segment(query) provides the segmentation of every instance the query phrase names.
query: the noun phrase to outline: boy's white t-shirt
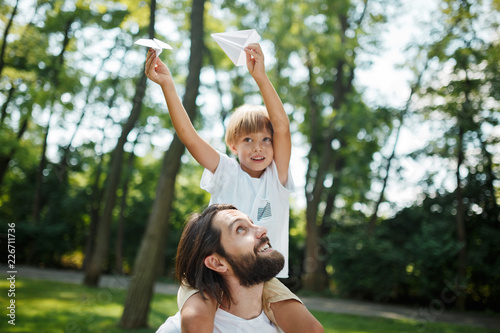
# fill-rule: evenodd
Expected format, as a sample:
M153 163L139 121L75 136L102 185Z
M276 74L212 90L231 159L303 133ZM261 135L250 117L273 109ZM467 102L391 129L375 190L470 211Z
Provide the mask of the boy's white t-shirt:
M272 247L283 255L285 259L285 267L276 277L283 278L288 278L288 250L289 228L289 194L295 190L293 179L289 167L287 181L284 187L279 180L277 169L274 161L270 164L259 178L252 178L249 174L242 170L237 160L219 152L220 159L219 164L214 174L205 169L200 182L200 187L211 194L210 204L232 204L239 210L249 216L253 223L266 227Z
M258 317L248 320L238 317L219 308L215 314L214 327L213 333L252 333L256 332L263 333L274 333L278 332L277 328L272 323L262 310L261 314ZM181 320L180 311L175 314L175 315L168 318L159 328L156 333L181 333Z

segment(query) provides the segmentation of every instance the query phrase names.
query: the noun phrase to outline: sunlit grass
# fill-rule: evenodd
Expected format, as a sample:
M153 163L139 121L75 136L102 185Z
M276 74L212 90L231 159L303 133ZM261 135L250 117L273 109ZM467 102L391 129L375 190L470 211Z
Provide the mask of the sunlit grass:
M7 292L9 284L7 280L0 281L1 308L5 309L0 320L0 332L81 333L89 332L104 333L152 333L163 323L168 316L174 314L177 310L176 300L174 295L155 295L152 303L148 321L151 328L138 330L123 330L117 326L122 313L126 291L106 288L90 288L79 285L28 279L18 279L16 283L16 326L8 324L6 305L8 301ZM404 320L396 320L312 311L325 328L325 332L332 333L401 333L405 332L440 333L493 333L497 331L492 330L438 323L431 323L425 324L414 321Z
M46 281L23 279L17 279L16 284L16 314L15 327L8 323L9 318L3 312L0 324L0 332L45 332L49 333L64 332L70 333L99 332L113 333L118 332L155 332L168 316L174 314L177 310L175 296L159 295L154 296L149 317L150 329L146 329L130 331L119 329L117 325L122 314L126 291L122 290L103 288L94 289L78 285ZM8 286L8 280L0 281L0 295L2 295L2 308L4 308Z

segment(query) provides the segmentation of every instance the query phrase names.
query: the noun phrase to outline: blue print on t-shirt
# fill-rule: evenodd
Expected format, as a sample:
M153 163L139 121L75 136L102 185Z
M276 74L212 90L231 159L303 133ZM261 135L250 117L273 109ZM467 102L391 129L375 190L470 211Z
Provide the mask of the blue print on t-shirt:
M259 221L263 219L263 218L267 218L272 216L270 202L267 202L265 206L261 208L258 208L257 221Z

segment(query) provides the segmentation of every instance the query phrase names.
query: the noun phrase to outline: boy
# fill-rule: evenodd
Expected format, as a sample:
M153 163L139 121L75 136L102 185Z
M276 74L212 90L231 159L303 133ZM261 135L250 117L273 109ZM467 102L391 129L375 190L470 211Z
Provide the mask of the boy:
M264 225L267 229L271 244L277 243L276 248L285 256L287 270L288 246L288 195L294 188L289 168L291 149L291 140L288 118L280 99L265 72L263 53L259 44L253 43L245 48L248 69L258 86L265 104L266 108L245 106L239 108L231 118L226 135L226 142L231 151L238 157L239 163L225 155L218 152L197 134L176 92L172 77L167 67L156 55L154 50L149 49L146 61L145 72L148 78L160 85L164 94L171 119L177 134L190 153L205 169L200 186L212 194L210 204L217 203L233 204L252 219L255 223ZM323 328L294 294L275 278L264 289L264 308L268 316L285 332L323 332ZM218 304L213 298L204 298L194 290L182 284L178 296L178 302L181 313L181 323L183 332L213 332L213 323ZM283 271L278 277L287 276L289 272Z

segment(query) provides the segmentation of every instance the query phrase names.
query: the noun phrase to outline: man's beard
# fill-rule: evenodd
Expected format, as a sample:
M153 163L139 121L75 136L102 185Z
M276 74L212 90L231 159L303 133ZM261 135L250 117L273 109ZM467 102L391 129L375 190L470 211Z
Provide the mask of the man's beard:
M254 249L254 253L245 254L238 257L225 253L225 258L231 266L236 277L240 280L240 284L245 287L249 287L260 283L268 281L274 277L283 269L285 261L283 255L276 251L263 255L258 253L258 248L264 243L268 242L268 238L264 237Z

